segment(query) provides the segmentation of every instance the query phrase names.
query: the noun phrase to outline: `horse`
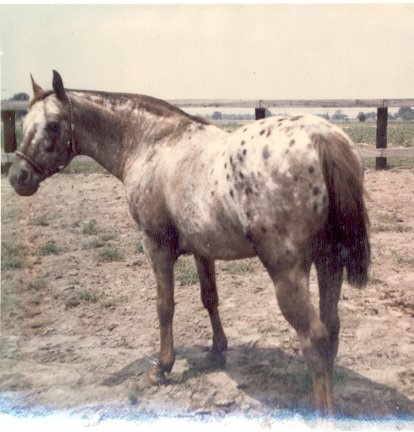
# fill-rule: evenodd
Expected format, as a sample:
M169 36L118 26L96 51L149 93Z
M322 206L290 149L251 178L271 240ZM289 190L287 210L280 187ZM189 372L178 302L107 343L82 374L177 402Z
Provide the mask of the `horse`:
M341 129L320 117L306 114L274 116L245 125L229 133L162 100L141 95L65 89L61 75L53 70L53 90L45 91L31 78L34 95L24 121L22 142L9 172L9 181L17 193L23 196L34 195L42 181L64 169L76 155L88 155L123 182L131 215L141 229L145 251L155 275L160 336L159 358L146 374L152 384L162 384L174 365L173 319L174 309L174 263L181 254L193 254L201 287L201 300L208 312L212 328L212 345L208 354L211 360L223 361L228 344L219 313L214 260L233 260L257 256L271 277L280 311L297 333L304 359L312 375L315 409L322 415L334 415L332 375L337 350L340 325L338 305L344 275L350 284L360 288L367 284L370 260L369 219L364 201L363 170L358 152L351 140ZM310 300L309 287L310 268L315 264L319 289L319 314Z

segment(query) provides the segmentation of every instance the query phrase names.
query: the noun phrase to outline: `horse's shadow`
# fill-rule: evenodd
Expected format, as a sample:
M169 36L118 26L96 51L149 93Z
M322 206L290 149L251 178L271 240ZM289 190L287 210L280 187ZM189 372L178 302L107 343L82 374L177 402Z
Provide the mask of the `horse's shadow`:
M287 354L278 348L269 348L253 347L249 344L231 346L226 355L226 364L220 366L212 364L207 358L205 348L198 346L176 348L176 364L185 363L185 368L179 368L179 372L172 372L167 381L171 385L182 385L195 377L205 376L221 368L240 390L260 403L264 411L279 410L291 410L305 412L313 410L312 382L309 370L301 357ZM404 418L414 418L414 402L395 388L371 380L345 367L336 366L334 374L334 387L336 411L338 415L349 417L380 418L390 416ZM102 384L106 386L118 385L129 379L144 376L155 356L143 357L130 363L104 380Z

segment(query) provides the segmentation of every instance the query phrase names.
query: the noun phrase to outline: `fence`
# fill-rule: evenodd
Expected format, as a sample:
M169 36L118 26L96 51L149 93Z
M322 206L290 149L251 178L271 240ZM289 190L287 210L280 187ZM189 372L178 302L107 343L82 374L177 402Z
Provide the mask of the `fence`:
M414 106L414 99L331 99L309 100L252 100L218 99L214 100L204 99L178 99L167 101L170 103L181 108L195 108L199 107L208 108L248 108L255 109L255 115L256 119L265 117L265 108L362 108L377 108L376 149L362 150L362 157L367 158L376 158L376 169L384 169L387 165L387 157L405 157L410 158L414 157L414 148L400 149L387 149L387 138L388 108L397 107L410 107ZM24 111L28 109L28 102L16 101L6 101L2 103L1 112L1 116L4 132L4 151L7 153L13 153L16 149L16 138L15 111Z

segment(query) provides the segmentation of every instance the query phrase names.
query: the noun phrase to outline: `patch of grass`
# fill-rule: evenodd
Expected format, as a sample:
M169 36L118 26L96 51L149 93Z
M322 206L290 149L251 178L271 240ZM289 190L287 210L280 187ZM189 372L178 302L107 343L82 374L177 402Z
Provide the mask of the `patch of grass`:
M377 219L377 223L373 227L373 232L396 232L403 233L411 231L411 227L403 222L402 220L389 213L379 213Z
M28 289L30 290L37 291L41 291L47 288L47 282L46 280L42 278L38 278L28 284Z
M255 262L252 260L244 259L246 260L240 260L226 263L223 267L223 270L233 275L254 272L256 268Z
M95 249L103 247L107 244L103 241L99 239L95 239L91 241L83 244L82 247L84 249Z
M91 289L87 288L80 288L76 290L76 297L81 301L87 302L90 303L95 303L97 302L99 298L99 294L95 291Z
M48 226L49 224L47 219L49 218L47 217L46 213L35 218L33 222L33 225L42 226Z
M144 248L143 244L141 240L137 240L135 244L135 252L138 254L140 254L144 253Z
M106 242L107 242L114 239L114 235L113 234L105 233L103 234L101 234L100 239L101 241Z
M139 391L139 386L136 384L135 384L129 389L128 394L128 399L132 405L136 405L138 403L140 390Z
M98 234L97 220L93 219L86 224L84 226L82 230L82 234L87 235L94 235Z
M62 252L62 248L59 247L54 240L49 240L51 241L48 241L43 245L38 248L38 253L43 256L52 255L56 255Z
M24 256L26 252L25 247L21 245L17 244L13 244L9 242L1 242L1 270L9 270L20 269L26 266L26 262Z
M90 159L85 159L79 158L81 159L74 159L61 173L68 174L90 174L95 173L108 174L108 171L96 162Z
M115 247L110 245L106 245L98 254L98 260L101 262L106 262L121 261L123 260L123 256L121 252Z
M115 307L120 304L124 303L128 301L128 297L126 296L122 296L114 298L102 300L101 303L101 304L104 308L108 308Z
M406 265L404 264L410 265L414 265L414 256L398 255L395 257L395 261L399 264L401 264Z
M178 259L175 266L176 273L176 278L180 285L183 286L190 285L198 283L199 278L198 277L198 273L194 263L190 259L182 258Z

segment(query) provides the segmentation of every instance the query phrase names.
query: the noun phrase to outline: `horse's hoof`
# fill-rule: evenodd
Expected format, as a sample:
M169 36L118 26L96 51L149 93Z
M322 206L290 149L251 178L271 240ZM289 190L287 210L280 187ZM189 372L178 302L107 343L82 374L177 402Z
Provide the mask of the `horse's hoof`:
M225 366L226 362L226 357L224 353L223 352L219 352L212 350L210 350L207 355L207 360L210 364L213 367L218 368L222 368Z
M166 381L164 373L161 369L159 365L157 365L148 370L147 375L149 380L152 385L160 385L165 384Z

